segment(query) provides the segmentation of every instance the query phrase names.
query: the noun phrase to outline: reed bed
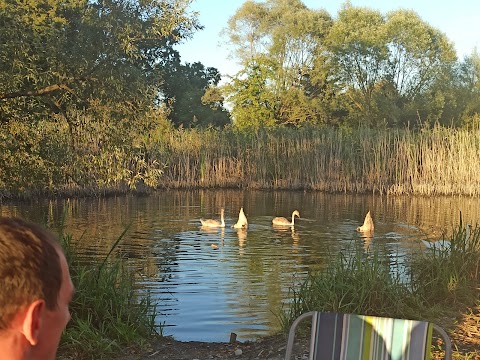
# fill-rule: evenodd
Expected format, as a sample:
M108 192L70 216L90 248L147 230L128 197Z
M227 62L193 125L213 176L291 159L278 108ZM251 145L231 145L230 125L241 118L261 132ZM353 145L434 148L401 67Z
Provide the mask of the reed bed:
M457 195L480 196L480 130L437 127L420 129L398 129L368 128L348 129L328 127L311 127L298 129L280 128L241 132L232 128L221 130L174 129L168 127L145 136L141 134L122 142L116 139L114 143L105 143L90 136L74 133L78 138L73 142L67 128L56 123L46 121L40 130L31 126L3 125L0 158L3 167L0 173L0 196L43 193L65 194L139 191L143 192L163 188L233 188L256 189L299 189L330 192L390 194L437 195Z
M166 167L160 181L160 186L173 187L231 187L273 189L301 189L331 192L366 192L382 194L449 195L480 196L480 172L476 171L480 163L480 134L478 130L436 128L417 131L406 129L360 129L353 131L330 128L301 129L297 130L281 129L244 134L230 131L197 133L193 142L191 132L179 132L170 145L170 166Z

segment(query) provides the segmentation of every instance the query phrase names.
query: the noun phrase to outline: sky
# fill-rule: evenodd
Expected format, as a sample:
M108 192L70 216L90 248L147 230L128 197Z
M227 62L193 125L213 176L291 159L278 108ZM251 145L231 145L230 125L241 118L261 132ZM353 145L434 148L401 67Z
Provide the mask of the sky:
M423 21L444 33L454 45L460 59L471 54L475 48L480 52L480 0L378 0L349 0L353 6L366 7L377 10L384 14L393 10L406 9L415 11ZM230 57L230 50L226 44L227 38L221 36L221 32L227 25L228 20L246 0L194 0L188 11L197 11L199 15L199 22L205 28L196 32L192 38L175 48L180 52L181 61L190 63L201 62L204 66L217 68L224 79L226 75L234 75L239 69L235 60ZM343 4L344 0L302 0L309 9L325 9L334 19Z

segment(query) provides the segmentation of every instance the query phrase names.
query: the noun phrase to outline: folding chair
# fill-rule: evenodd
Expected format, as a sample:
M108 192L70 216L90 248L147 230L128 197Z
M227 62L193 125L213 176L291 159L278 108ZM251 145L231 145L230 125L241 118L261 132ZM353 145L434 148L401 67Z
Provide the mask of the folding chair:
M312 318L311 326L310 349L309 360L362 360L366 359L385 360L395 360L408 359L413 360L430 359L433 329L443 339L445 350L445 359L451 359L452 354L450 338L442 328L432 323L421 321L349 314L333 313L325 313L314 311L300 315L291 325L288 338L285 360L290 360L292 353L296 328L305 319Z

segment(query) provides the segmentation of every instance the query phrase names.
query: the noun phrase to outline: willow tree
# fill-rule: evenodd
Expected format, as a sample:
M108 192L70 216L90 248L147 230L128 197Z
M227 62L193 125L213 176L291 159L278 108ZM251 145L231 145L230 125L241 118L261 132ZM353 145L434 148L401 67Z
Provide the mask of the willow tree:
M133 0L42 0L36 1L0 0L0 24L2 44L0 48L0 121L4 122L14 119L22 121L34 121L56 113L63 114L71 128L76 127L75 118L67 115L69 109L108 109L111 118L118 119L130 116L134 119L155 103L162 78L162 57L172 44L191 35L198 27L195 17L185 12L191 0L151 0L143 1Z
M151 156L154 145L153 136L158 136L162 128L169 125L159 89L162 82L166 57L170 56L173 44L189 36L198 27L195 15L186 11L191 0L0 0L0 147L0 187L10 189L11 194L34 189L40 191L62 189L66 187L107 188L111 186L134 186L138 183L154 186L163 168L161 161Z

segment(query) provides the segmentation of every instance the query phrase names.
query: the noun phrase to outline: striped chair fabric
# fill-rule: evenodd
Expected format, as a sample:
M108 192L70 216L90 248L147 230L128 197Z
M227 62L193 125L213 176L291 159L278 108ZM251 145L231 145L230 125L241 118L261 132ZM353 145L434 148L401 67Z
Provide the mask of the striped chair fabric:
M300 322L307 318L312 317L310 360L400 360L407 359L411 360L430 359L433 329L439 332L445 342L446 358L451 359L451 345L447 334L440 328L428 322L411 320L350 314L332 313L324 313L314 311L302 315L292 324L287 345L286 360L290 360L296 328Z

